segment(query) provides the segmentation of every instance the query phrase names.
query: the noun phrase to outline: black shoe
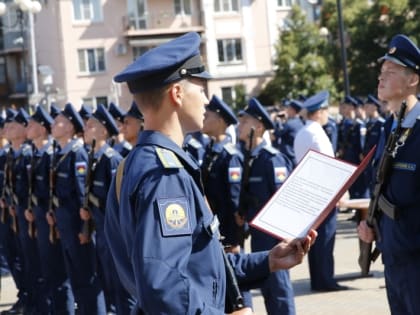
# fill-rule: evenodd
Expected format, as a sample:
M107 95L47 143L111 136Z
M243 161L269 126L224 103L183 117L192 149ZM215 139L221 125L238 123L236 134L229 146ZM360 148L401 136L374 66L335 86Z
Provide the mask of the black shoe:
M314 291L321 292L332 292L337 291L348 290L349 288L348 286L344 286L337 284L335 284L335 285L323 288L315 288L311 289Z

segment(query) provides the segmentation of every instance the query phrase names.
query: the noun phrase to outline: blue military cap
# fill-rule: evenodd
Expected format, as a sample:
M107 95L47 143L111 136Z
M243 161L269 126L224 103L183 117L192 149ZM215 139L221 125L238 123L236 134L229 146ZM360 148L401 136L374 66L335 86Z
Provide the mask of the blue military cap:
M127 112L125 116L128 116L133 117L140 120L144 120L143 116L134 100L131 105L129 110Z
M379 108L381 107L381 103L380 102L374 95L370 94L369 93L365 102L365 104L373 104L377 106Z
M287 102L286 106L289 107L289 106L295 109L297 111L295 112L300 112L302 108L303 103L300 101L293 99L291 99L291 100Z
M112 117L117 121L123 122L124 117L126 113L118 106L115 103L111 102L108 110Z
M75 129L76 133L83 132L83 130L84 126L83 121L80 115L75 109L71 103L67 103L64 108L61 112L60 114L67 118L73 125Z
M107 130L110 136L113 136L118 134L119 132L118 128L114 119L111 115L107 110L104 105L100 104L99 104L96 110L92 115L92 117L96 118Z
M355 107L359 106L359 105L356 99L349 95L346 95L343 100L342 103L352 105Z
M150 50L136 59L135 61L114 77L114 82L126 82L131 93L137 93L158 88L175 81L190 77L196 77L206 79L211 79L210 75L205 69L200 56L200 47L201 39L197 32L191 32L183 35Z
M410 68L420 75L420 50L406 35L399 34L393 37L388 47L389 47L388 52L382 57L377 60L380 61L388 60L400 65Z
M227 125L236 124L238 121L235 115L231 109L228 104L227 104L221 99L215 95L214 94L209 103L205 108L209 110L218 113L223 119L226 123Z
M31 116L31 120L32 119L40 124L45 127L48 131L49 132L51 132L51 125L52 125L54 121L50 114L41 106L38 106L36 109L35 113Z
M20 108L17 113L14 117L13 121L18 123L21 124L26 127L28 124L30 117L30 116L26 111L25 109L21 108Z
M59 107L55 104L51 104L50 107L50 115L53 119L54 118L59 115L61 111Z
M268 113L259 101L255 98L251 98L248 102L248 104L246 108L240 113L245 114L247 114L262 122L265 128L268 129L274 129L275 126Z
M16 116L17 112L16 110L9 108L7 108L6 111L6 117L5 122L8 123L14 121L14 117Z
M88 120L91 116L92 118L92 109L91 107L84 104L82 104L80 109L79 112L80 117L84 120Z
M324 90L308 98L302 105L308 112L314 112L320 109L328 108L329 104L329 99L330 93L326 90Z
M357 105L356 105L357 107L362 106L364 105L364 101L360 98L358 97L354 97L355 102L356 100Z

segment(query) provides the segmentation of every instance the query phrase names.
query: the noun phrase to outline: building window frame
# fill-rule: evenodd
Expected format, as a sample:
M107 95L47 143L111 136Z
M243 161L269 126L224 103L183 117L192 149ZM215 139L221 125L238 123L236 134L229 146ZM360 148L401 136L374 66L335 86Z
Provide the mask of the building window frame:
M217 13L226 13L239 12L239 8L240 0L214 0L214 11Z
M99 22L103 21L101 1L99 0L72 0L73 10L73 16L75 21L79 22L88 21Z
M192 15L192 13L191 0L174 0L174 11L176 15Z
M78 49L77 54L78 52L79 72L82 74L91 74L102 73L106 71L105 52L105 48L84 48L82 49Z
M106 108L107 106L108 108L109 100L107 96L96 96L92 97L86 97L82 98L82 104L83 104L91 108L93 112L97 108L99 104L103 104Z
M237 64L243 62L243 55L242 42L241 38L230 38L228 39L218 39L217 42L218 56L218 60L220 64Z
M290 8L295 4L295 0L277 0L277 6L280 8Z

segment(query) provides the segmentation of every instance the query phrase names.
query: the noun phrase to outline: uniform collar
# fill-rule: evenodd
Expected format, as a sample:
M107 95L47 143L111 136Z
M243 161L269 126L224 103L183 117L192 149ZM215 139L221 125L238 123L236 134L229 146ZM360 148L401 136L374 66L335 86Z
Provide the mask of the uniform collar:
M254 156L257 156L262 149L267 146L267 143L264 139L261 143L252 150L252 154L250 155Z
M73 147L76 142L80 142L81 140L77 138L76 138L74 139L73 139L68 143L60 150L60 154L66 154L70 151L71 151Z
M42 156L49 148L52 144L52 138L50 137L48 137L48 142L39 149L37 150L36 155L38 156Z
M189 157L185 151L174 142L160 132L148 130L145 130L140 133L138 140L137 145L152 145L161 147L169 150L175 153L181 160L189 165L193 169L198 171L199 167L196 162L195 162Z
M412 128L414 125L417 119L420 115L420 104L418 101L413 108L408 112L401 125L404 128Z
M109 147L109 146L106 142L94 155L94 156L96 159L102 156L104 153Z

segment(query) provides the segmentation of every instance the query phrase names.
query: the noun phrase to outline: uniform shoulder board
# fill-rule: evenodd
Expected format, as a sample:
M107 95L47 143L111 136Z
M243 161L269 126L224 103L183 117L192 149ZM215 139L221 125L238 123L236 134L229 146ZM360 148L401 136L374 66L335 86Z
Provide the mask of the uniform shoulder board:
M132 145L127 141L124 141L123 144L123 148L128 149L126 150L131 150L132 149Z
M233 144L229 142L227 143L223 146L226 151L231 155L234 155L239 153L239 151L234 144Z
M417 120L420 120L420 114L418 117L417 115Z
M105 150L104 154L109 158L111 158L114 154L115 150L113 148L109 147Z
M183 168L183 166L174 152L171 151L163 148L156 147L156 152L164 168Z
M279 150L278 150L272 146L268 145L267 144L264 148L264 150L265 150L270 153L270 154L275 155L279 153Z
M47 149L46 153L50 155L53 153L53 145L50 145Z
M71 149L72 149L73 152L75 152L79 150L79 149L83 147L83 143L81 139L77 139L79 140L75 141Z
M30 153L31 149L31 145L30 145L26 143L24 145L23 143L22 150L22 154L26 155L26 154Z
M361 125L364 125L364 121L359 118L356 118L356 122Z
M386 120L384 120L386 119L382 117L378 117L378 121L381 123L385 123ZM419 117L420 117L420 115L417 119L419 119L420 119Z
M196 149L200 149L202 146L202 145L197 139L193 138L191 138L188 142L188 144L192 146L192 147Z

